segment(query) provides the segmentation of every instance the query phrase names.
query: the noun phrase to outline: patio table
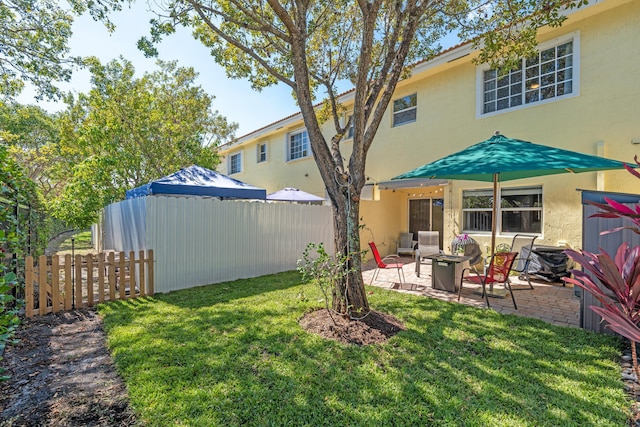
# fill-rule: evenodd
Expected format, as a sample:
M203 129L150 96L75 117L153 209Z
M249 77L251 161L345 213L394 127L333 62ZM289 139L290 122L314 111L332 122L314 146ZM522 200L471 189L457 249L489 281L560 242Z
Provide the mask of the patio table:
M463 263L471 259L470 256L447 255L439 254L435 254L424 257L432 260L432 289L444 290L450 292L457 292L458 288L458 283L460 283L464 267Z

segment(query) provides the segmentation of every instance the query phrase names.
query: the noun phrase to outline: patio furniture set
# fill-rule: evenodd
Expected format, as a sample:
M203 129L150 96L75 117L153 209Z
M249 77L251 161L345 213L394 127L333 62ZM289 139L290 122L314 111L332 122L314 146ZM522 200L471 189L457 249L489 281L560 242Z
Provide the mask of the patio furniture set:
M404 263L400 259L400 253L411 253L415 259L415 271L419 278L422 263L430 263L432 267L431 282L432 288L458 294L459 301L464 281L474 283L482 287L481 296L485 298L486 304L490 307L489 297L506 297L502 290L494 289L494 285L502 284L511 297L515 310L517 305L509 277L513 272L526 279L530 289L534 289L530 277L529 269L535 241L537 236L518 234L514 236L508 252L497 252L487 260L483 260L479 245L472 239L465 236L465 246L456 246L455 239L451 246L457 249L456 254L446 254L439 246L439 231L418 231L418 241L412 241L413 233L402 233L397 244L397 253L382 258L374 242L369 242L376 264L376 269L372 276L371 284L378 276L381 269L396 269L400 285L406 283L403 270Z

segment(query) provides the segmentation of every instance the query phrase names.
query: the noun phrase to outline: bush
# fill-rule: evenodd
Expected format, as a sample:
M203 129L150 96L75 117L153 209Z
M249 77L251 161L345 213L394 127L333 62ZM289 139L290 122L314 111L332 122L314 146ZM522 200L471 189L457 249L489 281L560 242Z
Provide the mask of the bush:
M640 380L640 370L638 366L636 351L636 343L640 341L640 247L629 248L625 241L618 249L614 257L606 253L595 254L582 250L578 251L570 250L564 252L592 275L579 270L571 270L575 278L564 278L563 280L578 286L590 293L602 303L603 307L589 306L592 310L601 316L607 323L607 327L630 340L633 358L633 365L636 376ZM614 218L625 218L631 221L633 225L622 227L604 232L604 234L627 228L640 234L640 204L635 210L605 197L606 203L591 203L602 210L591 217ZM635 176L640 178L640 173L625 164L626 169ZM611 296L599 287L598 282L611 292ZM640 167L637 156L635 156L636 164Z

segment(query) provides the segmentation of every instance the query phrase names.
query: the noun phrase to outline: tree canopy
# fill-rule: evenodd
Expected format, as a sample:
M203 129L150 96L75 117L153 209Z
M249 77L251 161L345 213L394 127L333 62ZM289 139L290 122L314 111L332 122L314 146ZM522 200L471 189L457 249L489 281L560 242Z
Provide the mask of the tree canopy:
M37 89L38 98L46 97L55 98L61 95L55 83L70 80L73 66L81 66L83 62L82 58L70 56L68 43L72 33L73 16L88 12L97 20L103 21L109 30L114 28L108 18L108 13L113 10L120 10L123 0L69 0L67 9L60 6L60 2L49 0L9 0L0 2L0 63L0 96L10 100L22 91L26 81Z
M8 144L8 152L15 161L20 164L26 176L36 184L41 194L45 199L55 196L64 183L64 178L57 175L57 164L60 160L56 147L59 140L56 115L48 113L38 106L26 106L11 102L7 103L0 103L0 122L3 126L0 130L0 137Z
M141 185L192 164L214 169L219 161L214 149L219 144L232 139L237 126L210 108L213 98L194 84L197 75L192 68L179 68L175 62L158 62L158 70L136 79L134 66L125 59L115 60L104 66L94 58L89 61L92 74L92 90L87 94L67 97L68 109L60 116L60 140L58 149L63 161L60 165L71 178L52 207L56 216L78 226L86 226L92 223L100 209L112 202L122 199L126 190Z
M152 23L150 37L140 40L139 46L149 54L156 54L154 46L164 35L171 34L178 25L192 28L195 38L209 48L214 60L225 67L230 77L247 79L256 90L279 81L291 87L303 117L313 154L334 210L334 224L337 258L360 252L359 223L359 195L366 181L365 172L367 154L399 80L409 75L416 61L432 59L440 50L439 39L455 31L464 39L472 39L483 48L479 60L507 68L517 59L534 51L538 27L545 25L558 26L564 21L563 8L579 5L585 1L557 0L448 0L440 1L418 0L397 1L381 0L330 1L324 0L293 1L265 0L167 0ZM346 256L344 279L338 282L334 294L334 308L343 313L369 311L361 275L360 256ZM344 119L346 108L339 101L338 84L348 80L354 88L349 121ZM353 142L350 156L344 160L340 141L353 124ZM321 123L328 120L333 124L333 131L327 137L321 130ZM318 93L324 97L322 110L315 109L315 97Z

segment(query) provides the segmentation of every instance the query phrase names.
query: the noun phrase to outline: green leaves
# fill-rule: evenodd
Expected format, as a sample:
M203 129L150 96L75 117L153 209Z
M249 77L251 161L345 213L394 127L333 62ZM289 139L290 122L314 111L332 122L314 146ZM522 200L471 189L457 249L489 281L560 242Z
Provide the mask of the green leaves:
M20 306L15 299L12 292L17 285L18 287L18 282L16 274L12 272L6 272L6 266L0 263L0 360L2 360L1 355L7 343L14 343L13 337L20 323L20 319L18 316ZM0 230L0 248L7 242L7 237L13 236L7 236L4 230ZM9 379L9 376L2 375L3 369L0 369L0 382Z
M47 0L11 0L0 2L0 44L2 51L0 58L0 94L4 97L11 98L21 93L26 81L38 89L38 98L59 98L61 94L55 83L70 80L73 66L82 64L82 59L69 55L68 42L72 34L71 28L74 15L88 11L97 20L102 20L108 28L114 28L107 18L108 11L120 9L121 0L72 0L70 9L63 9L57 1Z
M86 227L95 221L101 208L124 197L125 191L194 164L213 169L219 162L214 147L230 140L238 126L211 109L212 97L194 83L198 74L191 68L178 67L176 62L158 62L156 71L136 79L134 65L122 58L103 65L95 58L89 58L87 62L92 73L92 90L87 94L81 94L76 98L68 96L68 109L60 117L62 167L69 178L66 186L52 206L55 216L79 227Z

